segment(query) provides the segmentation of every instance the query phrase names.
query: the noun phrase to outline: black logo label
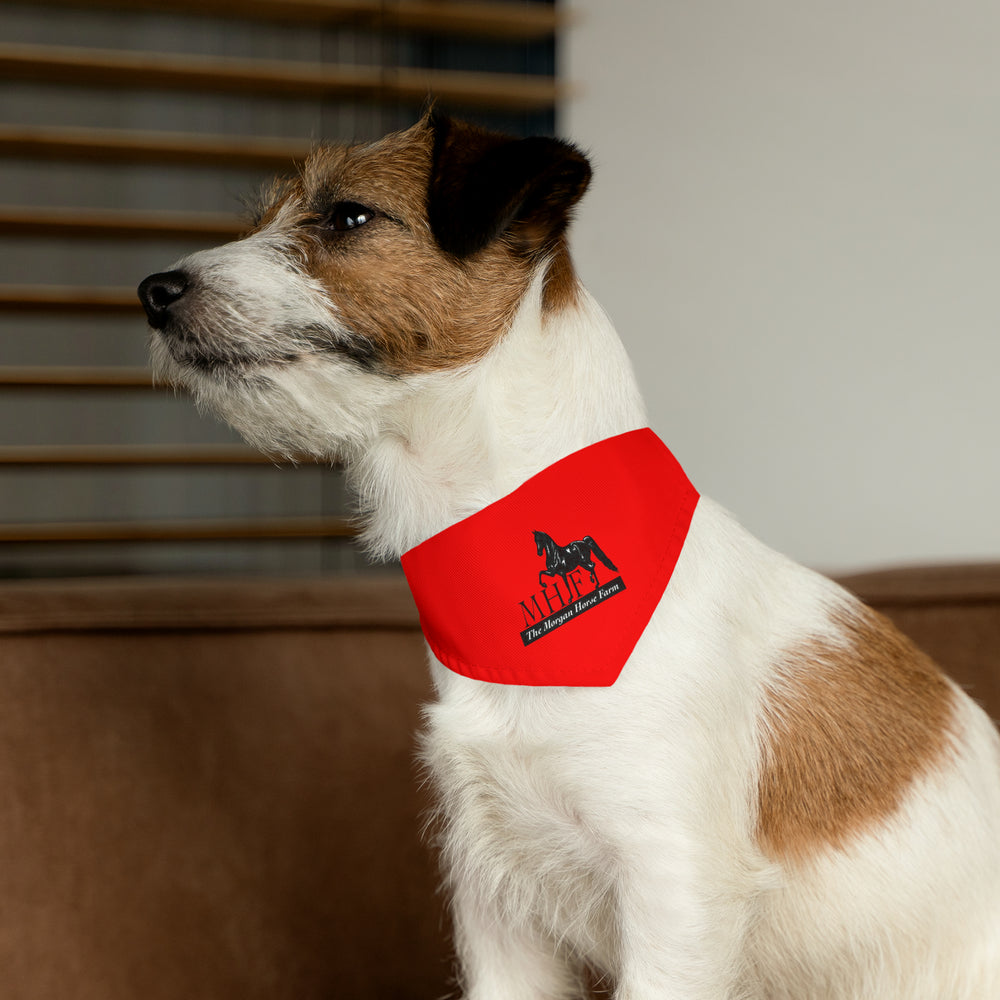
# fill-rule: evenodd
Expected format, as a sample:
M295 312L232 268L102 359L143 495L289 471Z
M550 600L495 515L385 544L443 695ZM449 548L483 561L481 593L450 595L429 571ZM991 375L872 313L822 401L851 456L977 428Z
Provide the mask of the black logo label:
M617 573L618 569L590 535L561 547L547 533L535 531L534 536L537 554L545 557L545 569L539 572L538 580L541 590L518 603L526 626L520 634L523 644L527 646L618 593L627 589L620 575L602 585L598 579L595 557L607 568Z

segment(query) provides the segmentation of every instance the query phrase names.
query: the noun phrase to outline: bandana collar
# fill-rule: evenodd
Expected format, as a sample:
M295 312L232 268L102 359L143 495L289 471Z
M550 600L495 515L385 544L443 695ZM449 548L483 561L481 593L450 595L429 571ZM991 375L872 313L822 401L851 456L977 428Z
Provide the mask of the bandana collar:
M402 565L419 611L422 630L435 656L449 669L468 677L492 683L543 686L610 686L616 681L665 590L681 552L699 496L670 451L648 427L606 439L559 460L498 501L426 540L402 555Z

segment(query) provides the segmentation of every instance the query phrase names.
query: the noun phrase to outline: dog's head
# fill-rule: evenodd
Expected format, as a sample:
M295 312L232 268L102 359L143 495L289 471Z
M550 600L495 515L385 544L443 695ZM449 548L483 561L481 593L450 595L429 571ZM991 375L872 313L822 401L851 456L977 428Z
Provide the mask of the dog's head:
M567 304L576 288L563 237L572 208L590 181L587 159L571 145L549 138L513 139L430 112L413 128L366 145L318 147L295 178L275 184L261 205L251 231L239 241L193 255L143 281L138 291L153 331L152 356L160 377L185 385L255 443L273 451L333 454L363 432L364 414L403 383L427 373L464 367L482 358L502 338L540 267L546 268L543 302L552 310ZM320 429L310 425L319 399L339 412Z

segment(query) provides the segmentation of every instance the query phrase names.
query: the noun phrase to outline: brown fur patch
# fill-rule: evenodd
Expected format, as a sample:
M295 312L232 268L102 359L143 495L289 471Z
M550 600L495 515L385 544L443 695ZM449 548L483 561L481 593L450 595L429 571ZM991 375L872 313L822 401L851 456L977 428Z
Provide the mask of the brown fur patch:
M893 816L914 780L929 772L948 752L955 693L940 671L883 617L865 608L861 613L841 621L844 645L818 638L788 652L780 679L771 688L765 703L762 772L759 778L757 840L769 855L798 862L825 848L845 849L850 840Z
M564 238L562 239L549 264L545 279L543 297L543 306L546 311L555 312L574 306L577 301L579 282Z
M442 250L431 233L427 207L434 139L427 119L410 129L367 145L348 147L319 147L304 165L300 181L283 188L279 203L266 208L263 224L280 218L282 227L294 226L308 272L323 284L336 308L337 319L357 338L370 346L370 354L382 369L397 375L459 367L480 360L506 332L532 279L539 258L522 252L513 235L499 237L471 256L461 259ZM545 289L545 307L568 304L576 281L564 243L560 243ZM377 211L373 220L349 232L324 232L321 219L338 203L355 202Z

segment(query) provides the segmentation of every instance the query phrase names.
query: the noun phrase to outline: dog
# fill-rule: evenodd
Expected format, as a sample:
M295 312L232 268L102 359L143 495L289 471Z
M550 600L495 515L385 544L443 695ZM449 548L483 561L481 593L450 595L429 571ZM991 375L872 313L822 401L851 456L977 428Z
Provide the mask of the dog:
M461 986L468 1000L551 1000L580 996L595 975L621 1000L983 1000L1000 997L1000 742L986 714L889 623L830 581L766 548L710 499L701 496L689 511L683 545L610 684L527 684L484 681L430 656L437 701L428 707L421 753L440 801L440 847L452 907ZM648 421L629 361L611 322L576 278L567 245L567 226L592 176L588 158L574 145L551 138L511 139L430 110L414 127L365 145L317 147L296 176L269 189L245 238L186 258L140 284L155 369L268 453L342 461L357 500L363 541L378 558L398 558L478 517L575 454L643 431ZM530 531L545 528L562 545L593 532L621 572L599 607L611 609L637 590L627 553L590 523L575 529L528 523L524 556L544 575ZM599 586L576 568L517 601L526 624L560 588ZM585 476L546 493L552 508L599 493ZM523 641L539 649L560 640L527 627ZM484 576L501 552L491 544L473 564ZM472 598L477 582L455 569L450 578Z

